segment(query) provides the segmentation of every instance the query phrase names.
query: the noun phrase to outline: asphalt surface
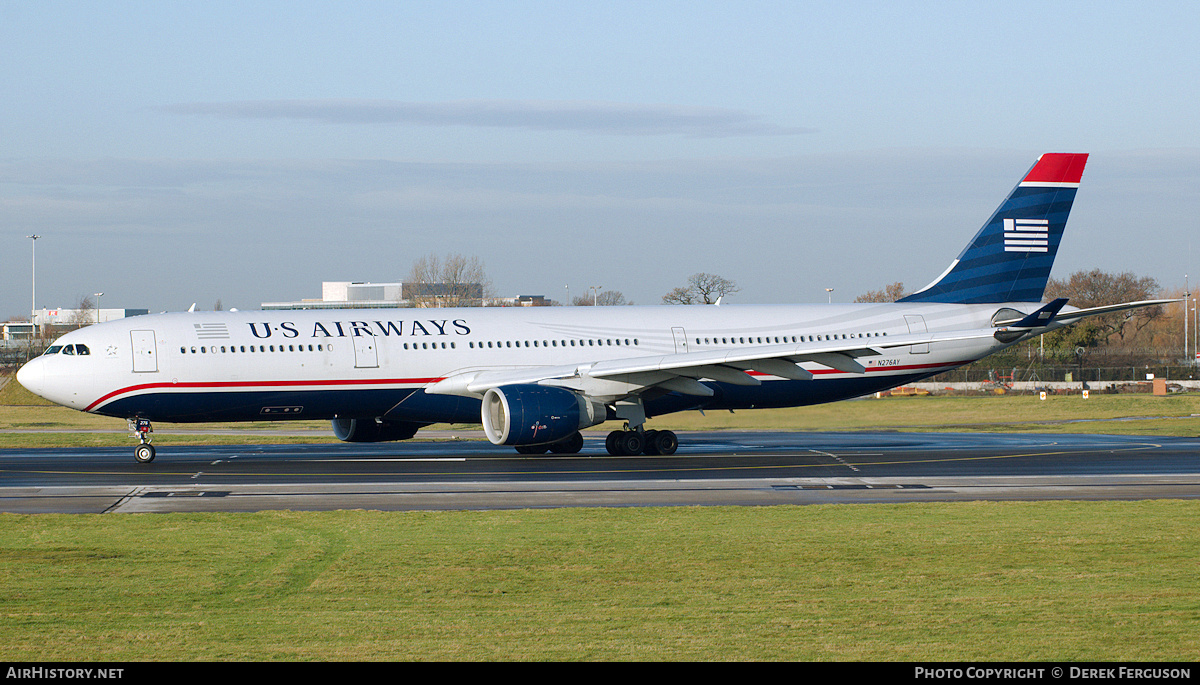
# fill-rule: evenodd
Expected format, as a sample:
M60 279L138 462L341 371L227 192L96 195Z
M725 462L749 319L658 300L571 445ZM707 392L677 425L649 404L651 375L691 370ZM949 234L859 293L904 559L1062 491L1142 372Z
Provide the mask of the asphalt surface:
M156 442L158 456L152 464L135 464L130 448L0 449L0 511L23 513L81 513L366 509L389 510L485 509L587 506L755 505L986 500L1200 498L1200 438L1152 438L1123 436L1019 434L713 432L680 434L680 452L670 457L611 457L604 451L602 435L588 435L581 455L527 457L480 441L409 441L401 443L239 446L173 446Z

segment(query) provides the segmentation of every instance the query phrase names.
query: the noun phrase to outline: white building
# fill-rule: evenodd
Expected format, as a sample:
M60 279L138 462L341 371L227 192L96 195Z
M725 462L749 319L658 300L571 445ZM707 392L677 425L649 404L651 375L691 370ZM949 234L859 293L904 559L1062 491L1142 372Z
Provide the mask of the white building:
M33 324L40 327L45 326L65 326L86 325L121 319L133 316L148 314L149 309L90 309L86 310L61 308L51 309L44 308L35 312Z

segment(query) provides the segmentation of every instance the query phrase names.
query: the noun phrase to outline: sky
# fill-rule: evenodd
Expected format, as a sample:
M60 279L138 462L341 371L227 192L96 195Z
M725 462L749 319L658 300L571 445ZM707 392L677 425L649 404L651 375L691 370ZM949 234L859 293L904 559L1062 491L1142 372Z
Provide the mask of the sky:
M322 281L400 282L419 256L457 254L482 258L498 295L538 294L562 301L599 287L651 305L696 272L715 273L738 282L730 303L841 302L899 280L916 290L941 273L1043 151L1091 153L1053 275L1094 268L1154 277L1169 290L1200 279L1200 46L1200 13L1193 2L653 2L169 2L0 1L0 320L30 312L35 233L37 307L69 307L100 291L100 306L179 311L190 307L256 309L263 302L319 298Z

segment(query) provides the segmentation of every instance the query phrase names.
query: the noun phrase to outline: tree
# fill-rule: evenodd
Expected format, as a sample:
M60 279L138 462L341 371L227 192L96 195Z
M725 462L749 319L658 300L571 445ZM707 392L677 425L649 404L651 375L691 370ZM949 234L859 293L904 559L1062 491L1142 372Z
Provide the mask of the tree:
M482 306L484 297L490 294L491 286L482 260L474 256L468 257L458 254L451 254L443 258L431 253L414 261L407 280L403 285L402 297L417 307L451 307Z
M714 304L725 295L735 293L740 291L735 282L718 275L700 272L690 276L686 285L675 288L662 297L663 304Z
M98 311L93 301L90 296L82 296L79 301L69 321L69 326L74 329L97 323Z
M1153 277L1138 277L1130 272L1114 274L1094 269L1072 273L1066 280L1050 279L1046 287L1044 299L1048 301L1064 297L1069 298L1068 304L1081 308L1086 308L1135 301L1153 299L1161 288ZM1121 312L1105 316L1094 317L1072 327L1076 330L1068 342L1083 346L1098 343L1109 343L1115 335L1119 344L1124 344L1144 328L1164 315L1162 307L1156 306Z
M632 302L628 302L623 294L619 291L607 290L594 295L588 294L576 297L572 299L573 306L615 306L632 305Z
M881 290L873 290L857 297L854 301L856 303L875 303L896 302L905 295L903 282L895 282L886 286Z

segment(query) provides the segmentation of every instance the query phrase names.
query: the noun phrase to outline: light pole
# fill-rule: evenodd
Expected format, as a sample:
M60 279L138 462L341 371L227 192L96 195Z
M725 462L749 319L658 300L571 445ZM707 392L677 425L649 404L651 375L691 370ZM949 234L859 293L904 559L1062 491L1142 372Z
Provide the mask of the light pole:
M834 290L834 288L825 288L825 289L827 293L827 302L831 304L831 294Z
M100 323L100 299L104 293L102 292L98 292L93 294L96 299L96 305L95 303L96 311L96 324Z
M31 325L36 326L35 320L36 314L36 240L42 236L34 234L26 236L32 240L32 255L31 278Z
M564 286L566 290L566 300L563 306L570 306L571 304L570 295L569 284Z
M592 286L589 288L593 291L594 299L593 306L598 306L598 294L599 290L603 286Z

